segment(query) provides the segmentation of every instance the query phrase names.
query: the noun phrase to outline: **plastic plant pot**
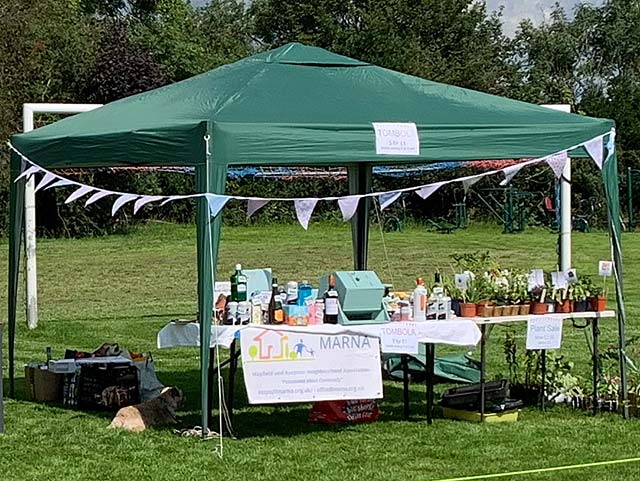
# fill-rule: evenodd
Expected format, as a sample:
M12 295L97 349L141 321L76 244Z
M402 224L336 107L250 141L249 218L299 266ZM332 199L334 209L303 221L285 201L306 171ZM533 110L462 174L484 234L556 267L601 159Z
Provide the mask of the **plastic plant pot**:
M460 303L460 309L461 317L475 317L477 313L477 308L476 304L472 303Z
M555 312L560 313L571 313L572 311L573 305L573 301L570 299L565 299L565 300L561 302L557 302L555 306Z
M541 315L546 313L547 311L547 307L546 303L536 302L532 302L531 304L530 313L536 315Z
M593 311L597 312L601 312L605 310L606 306L606 298L603 296L596 296L591 298L591 307Z

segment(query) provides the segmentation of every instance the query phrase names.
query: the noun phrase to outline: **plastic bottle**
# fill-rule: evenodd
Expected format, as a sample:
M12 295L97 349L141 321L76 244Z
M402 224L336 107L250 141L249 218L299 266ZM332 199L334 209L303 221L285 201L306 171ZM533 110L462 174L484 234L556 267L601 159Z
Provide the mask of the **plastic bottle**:
M298 299L297 304L304 307L306 299L311 298L312 294L312 286L307 280L303 280L298 287Z
M413 321L426 321L426 306L427 290L424 285L424 282L422 278L416 278L416 287L413 292Z

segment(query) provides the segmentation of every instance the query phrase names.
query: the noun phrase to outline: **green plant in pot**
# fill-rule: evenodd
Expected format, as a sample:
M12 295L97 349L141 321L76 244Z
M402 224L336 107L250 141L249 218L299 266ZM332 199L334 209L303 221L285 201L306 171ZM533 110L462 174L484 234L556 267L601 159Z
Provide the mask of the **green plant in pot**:
M457 288L454 278L450 276L446 275L442 275L441 280L442 284L445 294L451 298L451 308L456 316L460 316L460 305L464 300L464 294L461 290Z
M580 279L572 285L573 293L574 308L574 312L584 312L588 310L588 304L587 300L590 295L590 291L588 291L587 286L584 282Z
M462 291L462 302L460 304L460 312L462 317L475 317L477 313L477 304L481 299L482 291L478 281L472 277L467 280L467 286L466 290Z
M554 293L555 293L554 299L555 301L555 312L562 313L568 313L572 312L573 308L573 288L570 286L566 288L555 289Z

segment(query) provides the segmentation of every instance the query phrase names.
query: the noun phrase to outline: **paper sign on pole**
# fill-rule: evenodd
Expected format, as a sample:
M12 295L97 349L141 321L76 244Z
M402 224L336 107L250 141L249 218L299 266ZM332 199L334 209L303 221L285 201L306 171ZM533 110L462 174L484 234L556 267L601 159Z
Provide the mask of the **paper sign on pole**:
M544 287L544 273L542 269L532 269L528 274L528 287L529 293L539 287Z
M410 322L396 322L381 326L380 332L382 353L409 354L415 355L419 353L418 344L418 336L416 323Z
M561 344L563 320L557 318L542 316L530 316L528 319L527 327L526 350L533 350L560 349Z
M242 364L248 399L251 404L263 404L333 400L375 399L383 396L380 364L380 344L377 338L358 335L332 334L327 335L250 327L242 330L241 339Z
M564 272L552 272L551 275L551 279L553 287L557 289L564 289L568 287L567 280L567 279Z
M408 155L415 156L419 155L419 141L417 128L415 123L392 123L374 122L372 124L375 132L376 152L377 155Z
M599 261L599 265L598 268L599 272L599 276L604 277L609 277L612 275L613 269L613 263L610 261Z
M466 290L468 286L469 274L466 272L458 274L455 274L455 285L457 289L462 291Z

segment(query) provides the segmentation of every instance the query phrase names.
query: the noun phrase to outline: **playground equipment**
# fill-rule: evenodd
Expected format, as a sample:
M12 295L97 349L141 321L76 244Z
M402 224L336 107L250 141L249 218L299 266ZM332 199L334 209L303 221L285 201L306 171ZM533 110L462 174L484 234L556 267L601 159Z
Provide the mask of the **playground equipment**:
M637 175L640 175L640 169L636 169L629 167L627 170L627 182L628 204L628 231L634 231L636 226L636 221L634 217L633 208L633 181L635 176L637 181Z
M493 188L481 189L477 191L479 199L500 222L503 226L503 233L515 233L524 231L527 224L530 211L531 199L539 196L539 194L533 192L521 191L511 186L500 188ZM501 192L503 196L502 202L497 197ZM491 202L490 202L482 195L484 192ZM495 206L501 206L496 209Z

